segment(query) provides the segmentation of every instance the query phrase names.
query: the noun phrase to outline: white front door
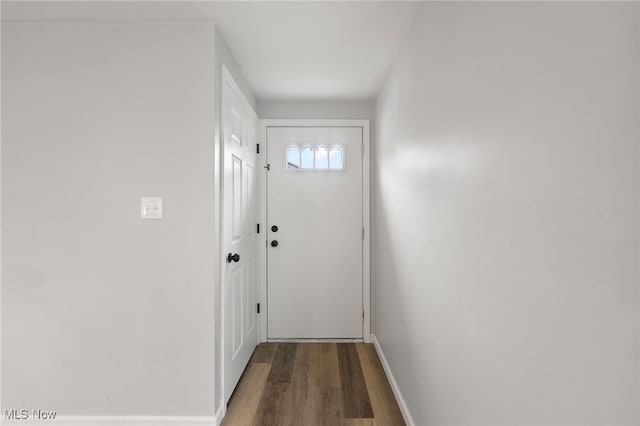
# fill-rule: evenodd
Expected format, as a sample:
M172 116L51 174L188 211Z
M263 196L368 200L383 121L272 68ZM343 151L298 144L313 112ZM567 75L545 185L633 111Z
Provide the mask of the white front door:
M267 333L269 339L326 338L363 338L363 127L267 127L267 155L269 166L267 177L267 277L268 314Z
M224 351L225 377L225 403L229 399L258 341L257 307L257 240L256 229L257 219L256 186L256 144L257 118L228 73L224 72L222 84L222 98L223 142L222 147L223 169L223 268L223 317L225 337Z

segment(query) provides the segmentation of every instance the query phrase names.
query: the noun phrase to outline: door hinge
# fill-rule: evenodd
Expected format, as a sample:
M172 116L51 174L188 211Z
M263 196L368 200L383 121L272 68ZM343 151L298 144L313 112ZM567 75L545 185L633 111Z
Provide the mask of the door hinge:
M364 324L365 320L365 312L363 309L362 314L362 321Z
M365 238L365 229L366 228L362 227L362 240L366 239Z
M260 152L260 144L258 144L260 143L256 144L256 153L259 154Z
M364 143L362 143L361 146L361 155L364 156Z
M260 303L257 303L257 313L260 314Z
M260 232L260 224L259 223L257 224L256 225L258 235Z

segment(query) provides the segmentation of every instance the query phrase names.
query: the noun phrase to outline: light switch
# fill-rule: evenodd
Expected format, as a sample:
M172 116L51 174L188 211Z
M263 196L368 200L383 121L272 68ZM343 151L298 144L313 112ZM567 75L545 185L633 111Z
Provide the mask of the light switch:
M141 197L141 219L163 219L163 201L162 197Z

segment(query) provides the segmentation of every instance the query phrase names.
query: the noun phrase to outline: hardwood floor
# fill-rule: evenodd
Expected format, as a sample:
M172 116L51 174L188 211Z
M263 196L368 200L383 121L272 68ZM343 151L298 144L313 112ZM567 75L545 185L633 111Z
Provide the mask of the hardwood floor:
M373 345L358 343L263 343L257 347L229 403L222 426L400 426L405 424L398 406Z

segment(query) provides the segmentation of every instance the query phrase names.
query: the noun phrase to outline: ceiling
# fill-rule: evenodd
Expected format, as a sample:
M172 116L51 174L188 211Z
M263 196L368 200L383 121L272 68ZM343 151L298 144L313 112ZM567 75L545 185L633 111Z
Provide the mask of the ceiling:
M187 21L214 20L258 99L263 100L365 100L375 97L416 8L416 2L390 1L294 1L278 2L266 1L252 2L232 1L94 2L87 1L55 2L8 2L2 1L2 21L26 20L31 21Z
M414 11L414 4L405 2L361 2L221 2L216 5L216 23L258 98L262 100L301 99L365 99L374 97L377 93L408 22Z

